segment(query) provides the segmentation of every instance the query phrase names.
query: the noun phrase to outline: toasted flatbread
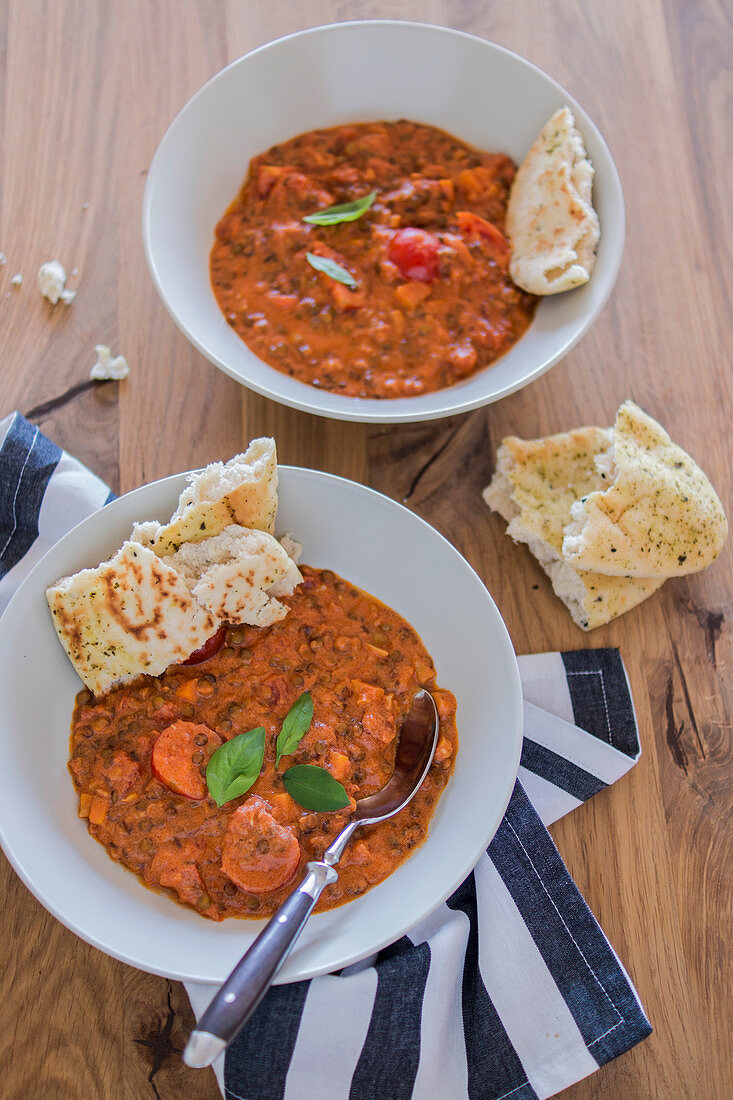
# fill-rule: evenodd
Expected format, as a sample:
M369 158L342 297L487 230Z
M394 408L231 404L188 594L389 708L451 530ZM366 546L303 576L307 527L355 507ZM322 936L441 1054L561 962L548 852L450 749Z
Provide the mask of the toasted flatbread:
M543 128L517 172L511 188L507 212L506 227L511 249L509 271L514 283L532 294L547 295L569 290L587 282L595 264L595 254L600 235L599 221L591 202L593 169L587 158L582 137L576 128L569 108L563 107L552 116Z
M288 608L275 597L290 595L302 579L298 568L277 540L266 532L245 529L237 525L230 525L217 535L198 542L186 542L174 553L162 559L175 569L198 602L216 617L234 623L243 623L265 627L285 617Z
M185 659L211 637L219 625L219 619L196 600L176 571L141 544L128 541L112 558L95 569L84 569L48 588L46 594L56 630L63 646L83 682L97 696L144 673L154 676L162 672L171 664Z
M130 540L141 543L145 547L152 548L164 526L157 521L152 520L150 521L138 522L134 523L130 536Z
M603 484L571 506L571 521L566 528L561 551L565 560L576 569L590 569L612 576L656 577L663 578L688 574L704 569L717 558L728 534L728 523L721 503L706 475L682 448L673 443L661 425L629 400L618 410L611 443L594 461Z
M295 539L290 532L285 532L278 540L285 551L295 564L299 563L302 553L302 544Z
M169 523L156 530L150 523L145 526L151 548L161 555L173 553L185 542L195 542L219 533L227 526L234 524L273 533L277 508L277 461L275 443L270 437L253 440L244 454L237 455L225 464L213 462L199 474L190 475L189 484L180 497L178 506Z
M603 482L593 460L608 449L611 433L608 429L589 427L541 439L526 441L511 437L504 440L498 450L495 476L483 494L485 502L508 521L507 533L517 542L526 543L550 578L554 592L566 606L577 625L586 631L603 625L634 607L660 587L662 580L644 580L605 576L592 572L579 572L564 561L561 553L564 527L570 521L571 506Z

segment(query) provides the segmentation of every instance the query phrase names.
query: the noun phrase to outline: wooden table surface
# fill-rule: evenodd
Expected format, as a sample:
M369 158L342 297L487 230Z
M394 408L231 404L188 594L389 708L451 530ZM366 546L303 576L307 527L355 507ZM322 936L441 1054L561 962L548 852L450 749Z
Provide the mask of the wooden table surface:
M0 6L1 173L0 248L9 260L0 271L0 416L17 407L118 490L233 454L255 435L274 434L281 461L337 472L378 488L423 515L459 548L490 587L519 653L619 645L631 677L645 755L628 775L554 827L553 834L572 874L633 978L655 1030L648 1040L562 1095L570 1100L605 1097L716 1100L733 1096L731 1033L731 548L704 574L667 582L656 596L615 623L588 636L574 626L528 551L511 546L501 521L479 503L499 440L509 432L531 437L590 423L609 425L621 400L632 396L704 465L732 514L729 435L733 212L730 178L731 23L722 0L558 0L554 3L442 0L397 2L248 0L5 0ZM537 383L495 405L455 419L389 429L337 423L288 410L247 392L204 360L177 331L157 298L143 258L139 215L146 171L166 126L193 92L224 64L255 46L301 27L358 17L416 18L474 32L521 53L556 77L584 105L607 139L623 179L628 213L626 250L618 283L599 321L570 355ZM74 937L37 903L2 859L0 1091L7 1098L215 1098L213 1074L185 1069L178 1056L193 1018L181 986L118 964ZM124 353L133 367L129 379L61 399L88 375L98 341ZM38 264L53 257L76 270L77 301L52 308L36 291Z

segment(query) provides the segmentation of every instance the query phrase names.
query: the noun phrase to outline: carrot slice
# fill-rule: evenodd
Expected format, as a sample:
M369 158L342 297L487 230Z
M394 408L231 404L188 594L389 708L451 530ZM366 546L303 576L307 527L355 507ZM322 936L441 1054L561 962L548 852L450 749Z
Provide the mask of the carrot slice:
M207 797L207 785L201 770L222 741L218 734L204 725L179 720L166 727L158 737L153 747L151 759L151 768L156 778L174 792L196 801Z

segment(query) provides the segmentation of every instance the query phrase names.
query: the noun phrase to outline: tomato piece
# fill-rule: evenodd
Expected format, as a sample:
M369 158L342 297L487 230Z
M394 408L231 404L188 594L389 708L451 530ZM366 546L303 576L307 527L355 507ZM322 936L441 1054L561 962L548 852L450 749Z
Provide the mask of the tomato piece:
M201 769L222 742L221 737L205 725L178 720L165 728L158 737L153 746L151 760L151 768L155 777L173 792L194 800L206 799L208 789Z
M222 624L216 632L200 647L196 650L192 652L186 660L179 662L182 666L190 666L202 663L215 655L222 647L226 638L226 625Z
M470 212L460 211L456 215L461 231L467 235L481 238L487 244L487 250L498 265L505 269L509 261L510 246L505 236L494 225L478 215Z
M439 240L432 234L419 228L407 228L397 231L390 242L389 251L389 258L395 264L406 279L427 283L433 281L438 276L438 258Z
M258 795L251 797L232 814L223 842L221 869L244 893L265 894L276 890L287 884L295 874L300 862L301 854L299 842L292 828L278 823L269 811L269 804Z

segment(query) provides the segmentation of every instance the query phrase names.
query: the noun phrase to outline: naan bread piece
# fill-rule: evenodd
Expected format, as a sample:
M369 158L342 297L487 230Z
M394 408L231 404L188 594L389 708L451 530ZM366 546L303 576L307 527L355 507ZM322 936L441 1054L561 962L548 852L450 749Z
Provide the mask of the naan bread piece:
M253 440L244 454L237 455L225 464L219 462L211 464L198 474L191 475L189 484L180 497L178 506L169 523L160 529L151 546L160 555L173 553L184 543L198 541L220 533L225 527L234 524L273 533L277 507L277 461L275 443L270 437Z
M173 663L183 661L212 636L220 620L194 599L179 574L150 550L138 543L127 541L112 558L95 569L84 569L48 588L46 595L60 641L84 683L97 696L142 674L157 675Z
M243 623L264 627L284 618L288 610L276 597L290 595L302 579L298 568L277 540L266 532L245 529L237 525L230 525L218 534L202 541L185 543L174 553L162 559L175 569L198 602L216 617L234 623Z
M141 543L144 546L151 548L159 536L163 529L163 525L154 520L134 523L129 540Z
M516 285L533 294L548 295L568 290L587 282L595 264L595 254L600 235L599 221L591 202L594 169L587 158L582 137L568 108L564 107L555 113L545 125L518 171L512 184L507 211L506 228L511 247L509 272Z
M580 572L563 561L561 553L564 530L575 502L603 483L593 460L607 450L611 437L610 429L588 427L542 439L526 441L513 437L504 440L498 450L495 476L483 494L485 502L508 521L507 533L517 542L526 543L550 578L554 591L566 606L577 625L586 631L603 625L634 607L661 586L662 580L646 580L604 576L593 572Z
M281 545L293 562L297 564L300 560L302 553L302 544L294 538L290 532L285 532L278 540Z
M610 445L594 461L603 484L571 506L571 521L566 528L562 548L563 558L576 569L590 569L612 576L656 577L661 578L684 575L704 569L717 558L728 534L728 523L721 503L706 475L682 448L673 443L660 424L629 400L618 411Z

